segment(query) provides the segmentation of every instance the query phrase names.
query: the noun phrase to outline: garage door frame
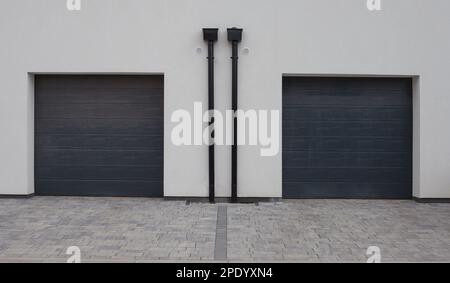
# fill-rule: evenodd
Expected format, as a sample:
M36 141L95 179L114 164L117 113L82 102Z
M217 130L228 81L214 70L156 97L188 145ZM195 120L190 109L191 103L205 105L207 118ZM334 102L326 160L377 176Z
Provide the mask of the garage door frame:
M163 144L161 148L161 152L162 156L160 164L161 170L161 188L160 195L156 196L138 195L134 197L164 197L164 158L165 152L164 148L165 130L165 97L166 83L165 74L161 72L109 72L105 73L89 72L62 72L64 73L56 72L28 72L28 80L29 92L32 96L32 111L31 116L33 120L32 136L33 138L32 142L33 158L33 195L39 195L36 189L37 175L36 171L37 167L37 160L36 125L37 121L36 116L36 100L37 90L36 77L39 76L108 76L122 76L145 77L158 76L162 77L162 103L161 105L163 114L159 117L161 118L162 130L161 136ZM91 196L106 196L104 195L100 195L92 194ZM59 196L63 196L66 194L56 194ZM68 195L72 197L72 194Z
M414 199L420 197L420 127L420 81L421 79L419 75L413 74L392 75L380 74L364 74L360 75L352 74L317 73L283 73L281 77L282 81L286 78L367 78L394 79L396 78L411 79L411 115L412 113L411 122L411 128L412 132L410 137L411 141L411 195L406 199ZM324 199L330 199L334 198L341 199L368 199L365 197L314 197L303 197L301 198ZM281 99L281 109L284 110L284 85L282 82ZM291 197L286 197L284 191L284 180L282 177L281 186L282 186L281 190L282 198L288 199ZM284 145L284 135L283 131L284 125L282 121L281 138L281 144ZM281 164L283 173L284 173L284 161L282 156ZM374 198L370 197L370 199L378 199Z

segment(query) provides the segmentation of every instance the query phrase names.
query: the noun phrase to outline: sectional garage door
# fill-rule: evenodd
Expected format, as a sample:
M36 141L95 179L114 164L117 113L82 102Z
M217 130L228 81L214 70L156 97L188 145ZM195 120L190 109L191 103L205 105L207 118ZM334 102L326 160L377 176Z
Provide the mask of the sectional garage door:
M158 197L163 196L163 76L46 76L42 75L35 77L35 192L39 195L112 196L139 196Z
M300 78L286 77L283 82L283 197L291 198L412 198L412 79L394 78L320 78L304 77Z

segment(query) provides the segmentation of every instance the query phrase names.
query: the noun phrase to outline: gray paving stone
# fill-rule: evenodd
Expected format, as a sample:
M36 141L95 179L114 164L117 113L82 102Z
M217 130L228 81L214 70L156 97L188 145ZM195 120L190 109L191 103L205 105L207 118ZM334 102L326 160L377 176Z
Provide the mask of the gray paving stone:
M296 200L273 204L265 204L257 207L245 206L235 206L229 209L229 253L233 259L241 257L255 261L263 261L267 258L266 254L255 251L263 248L266 253L271 251L278 255L282 254L284 261L355 262L363 262L367 260L366 251L369 246L376 245L380 247L382 257L389 261L450 261L450 204L419 204L412 201L380 201L358 200ZM285 247L281 248L276 243L281 243Z
M227 225L217 224L217 205L193 203L186 207L185 202L175 202L150 199L35 197L30 199L0 199L0 262L65 262L68 257L66 251L68 246L79 246L82 253L82 262L93 262L213 261L218 239L222 239L220 249L226 247L226 257L220 261L233 261L328 262L363 262L367 260L366 251L369 246L379 246L383 262L450 262L450 204L419 204L412 201L328 200L299 200L276 203L262 203L258 206L247 204L219 204L227 208Z
M134 261L169 257L170 252L188 257L185 248L188 246L195 250L210 250L214 242L215 234L215 219L216 207L207 205L198 205L186 207L184 202L170 202L148 199L108 198L77 198L35 197L27 200L19 199L0 199L0 261L7 261L14 258L14 261L44 261L49 258L55 258L63 263L68 257L65 253L68 246L80 246L82 254L82 259L104 261L112 259L129 260ZM187 240L187 234L191 235L192 241Z

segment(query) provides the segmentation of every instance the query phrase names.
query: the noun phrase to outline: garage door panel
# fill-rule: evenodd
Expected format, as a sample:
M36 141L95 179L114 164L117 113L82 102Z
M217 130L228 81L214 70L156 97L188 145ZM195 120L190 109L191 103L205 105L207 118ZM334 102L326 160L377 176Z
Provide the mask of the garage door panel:
M408 78L402 79L404 78L374 77L340 77L336 76L320 77L315 76L291 77L285 76L283 87L291 88L310 89L317 90L317 85L320 85L321 89L339 91L344 89L349 89L349 84L344 85L342 82L351 83L352 89L358 89L365 90L373 88L383 90L398 89L400 90L404 87L408 87Z
M330 103L335 103L345 105L349 101L349 105L353 105L357 104L374 106L378 103L383 103L380 105L391 105L393 101L394 104L407 105L411 105L412 101L407 101L412 86L409 78L382 78L322 77L287 77L283 79L284 96L287 98L299 97L302 103L308 102L308 99L314 99L318 105L330 105ZM299 103L298 99L292 102ZM348 97L353 100L348 101Z
M283 78L283 196L289 198L411 198L412 191L412 79L386 78L314 78L310 77L298 78Z
M283 157L286 163L285 168L301 168L306 166L311 167L346 167L404 167L406 164L411 162L411 156L409 152L350 152L328 152L294 151L286 151L286 155ZM294 166L297 164L302 166Z
M161 150L150 150L146 151L136 150L77 150L71 150L66 149L62 150L39 150L35 153L38 161L37 165L57 165L61 164L82 165L125 165L148 166L151 161L151 163L160 164L163 162L163 154Z
M390 121L403 120L405 116L411 114L411 110L407 107L370 107L372 108L364 107L343 107L331 106L325 107L287 106L282 110L286 120L301 121L327 121L331 120L348 121L352 121L356 120L363 121L367 120L372 121Z
M308 137L290 136L286 138L283 144L283 150L290 151L300 150L325 151L329 151L352 152L356 151L361 152L393 152L391 151L400 152L409 152L410 144L411 141L406 137L402 138L403 137L398 138L394 137L390 138L360 137L353 137L350 140L346 137Z
M96 166L92 165L86 166L70 166L67 165L63 166L39 166L36 173L40 176L41 180L62 180L66 179L87 180L130 180L155 181L159 181L159 176L163 175L163 169L160 167L130 166L125 166L121 165L115 166L108 165Z
M36 194L43 195L122 196L134 196L163 197L163 154L164 144L163 137L164 129L163 76L127 76L79 75L70 76L62 75L48 76L35 76L36 91L35 108L35 147L35 166Z
M164 145L164 141L163 136L129 136L117 135L113 136L97 135L76 135L41 135L36 140L37 147L43 149L91 149L110 150L114 149L125 150L153 150L160 150Z
M143 76L127 75L45 75L45 78L38 80L35 84L37 89L60 89L67 90L68 86L72 89L90 89L110 90L128 89L155 88L164 89L164 79L162 75Z
M377 183L381 182L385 183L394 182L410 182L412 176L410 168L353 168L349 167L343 168L315 168L307 167L305 168L286 168L283 172L283 178L287 178L291 181L302 182L353 182L370 182Z
M351 181L353 182L286 182L283 186L283 196L289 198L360 198L364 199L368 198L393 199L403 199L411 193L411 183L360 183Z
M96 181L84 180L38 180L36 183L36 189L39 193L39 195L62 196L105 196L116 197L120 196L129 197L155 197L155 191L163 191L163 185L162 181L130 181L100 180Z
M40 123L36 125L36 131L38 135L45 134L52 134L65 135L69 134L94 135L156 135L161 134L161 124L164 122L159 118L154 120L122 119L40 119Z
M403 122L401 121L388 121L384 122L376 121L307 121L283 120L283 133L288 136L345 136L349 137L358 136L389 137L409 137L411 134L411 127Z
M408 96L405 91L401 91L389 90L389 93L383 93L383 90L377 89L363 91L347 90L328 90L330 91L319 89L316 91L303 90L301 89L297 90L285 89L285 93L289 90L289 94L284 97L286 105L295 106L309 106L313 107L324 106L334 106L357 107L374 107L387 106L391 107L406 106L410 106L410 103L403 103L400 98ZM335 97L337 92L339 92L339 97ZM313 86L319 88L322 86Z
M43 105L37 108L36 118L69 119L81 119L79 118L88 119L92 118L94 119L99 118L122 119L148 119L156 117L163 117L163 109L153 104L123 104L119 107L115 104L102 104L98 105L92 104L46 104L48 105Z
M69 104L91 104L98 105L99 103L118 104L127 104L131 103L138 104L161 105L163 104L163 96L160 94L163 92L163 88L130 88L125 90L123 89L80 89L53 89L37 89L37 91L41 93L36 99L36 105L47 105L60 104L64 105Z

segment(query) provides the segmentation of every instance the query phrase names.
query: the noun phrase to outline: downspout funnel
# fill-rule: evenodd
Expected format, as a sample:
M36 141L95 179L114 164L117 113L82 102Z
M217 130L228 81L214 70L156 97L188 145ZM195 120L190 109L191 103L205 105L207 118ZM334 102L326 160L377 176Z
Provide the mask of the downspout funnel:
M208 45L208 103L208 109L211 116L211 110L214 110L214 44L218 39L218 28L203 28L203 36ZM209 149L209 201L214 204L215 200L215 174L214 137L214 133L212 133L211 136L213 140L210 142ZM210 117L209 121L209 125L214 124L214 117Z
M228 29L228 41L230 41L232 45L232 99L233 121L233 134L232 157L232 199L231 197L232 202L237 202L238 195L237 186L237 126L238 128L236 114L238 107L238 45L240 41L241 43L243 29L233 27Z

